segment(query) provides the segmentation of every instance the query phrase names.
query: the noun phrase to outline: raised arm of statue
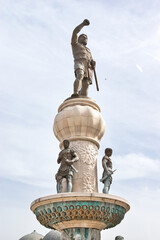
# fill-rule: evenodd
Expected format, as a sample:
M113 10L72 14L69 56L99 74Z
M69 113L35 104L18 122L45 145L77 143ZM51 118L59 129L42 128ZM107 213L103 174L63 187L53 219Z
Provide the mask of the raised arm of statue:
M72 34L71 44L72 43L73 44L77 42L78 40L77 34L80 32L83 27L89 25L90 24L89 20L85 19L84 21L75 28Z

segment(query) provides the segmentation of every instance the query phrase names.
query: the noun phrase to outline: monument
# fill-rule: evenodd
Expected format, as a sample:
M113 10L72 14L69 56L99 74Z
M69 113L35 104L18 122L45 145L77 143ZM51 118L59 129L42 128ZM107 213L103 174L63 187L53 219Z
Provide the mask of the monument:
M106 148L105 151L105 155L102 160L102 165L104 170L103 172L102 179L99 180L104 183L103 193L107 193L108 195L110 187L110 186L112 182L112 174L117 170L112 171L112 162L110 158L110 157L112 154L112 149L110 148Z
M121 222L130 207L127 201L120 197L108 194L112 179L113 170L112 169L112 162L110 158L112 154L112 149L106 148L104 157L102 163L104 170L103 175L101 180L104 184L103 194L98 192L97 164L98 152L100 141L105 132L105 122L102 116L100 108L95 101L88 96L88 90L89 86L92 82L92 73L94 73L97 86L97 90L99 90L95 70L95 62L92 57L90 50L86 47L88 38L85 34L77 35L83 27L89 25L89 21L86 19L74 29L71 42L74 60L75 82L74 80L73 94L60 105L54 120L53 130L56 137L59 141L61 150L58 157L57 162L60 166L55 176L57 183L57 194L40 198L32 202L31 209L36 216L37 220L44 226L51 229L55 229L61 232L61 240L100 240L101 236L100 232L105 229L114 227Z
M95 64L96 64L92 57L92 55L89 48L86 47L88 40L87 35L83 34L82 34L78 37L77 35L83 27L89 25L90 23L86 18L82 23L75 28L73 32L71 41L72 49L74 60L74 67L76 79L74 83L74 93L72 96L72 97L81 96L87 96L88 94L88 88L91 83L92 85L92 70L95 70Z

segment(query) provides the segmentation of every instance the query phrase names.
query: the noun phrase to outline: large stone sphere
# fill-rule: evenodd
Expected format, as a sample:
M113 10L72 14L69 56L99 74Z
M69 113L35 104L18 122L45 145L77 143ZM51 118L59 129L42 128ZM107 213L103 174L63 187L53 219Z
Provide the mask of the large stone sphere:
M61 104L58 110L58 113L55 118L53 127L54 133L58 140L59 140L61 144L65 138L71 141L76 140L88 140L94 142L99 148L99 142L104 134L105 130L105 123L101 114L99 106L96 104L94 100L86 98L73 98L75 99L70 99Z

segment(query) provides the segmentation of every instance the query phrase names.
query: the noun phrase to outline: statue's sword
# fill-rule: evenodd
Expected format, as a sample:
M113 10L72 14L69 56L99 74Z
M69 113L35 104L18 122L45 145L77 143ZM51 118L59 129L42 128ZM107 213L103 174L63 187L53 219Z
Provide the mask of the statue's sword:
M96 85L97 91L99 91L99 89L97 77L95 69L95 66L91 63L94 74Z
M107 175L105 176L99 180L101 181L99 182L102 182L108 178L110 176ZM113 170L111 175L117 170L116 168L115 170Z
M72 164L71 166L71 170L72 168L74 172L75 171L77 174L78 172L78 171Z

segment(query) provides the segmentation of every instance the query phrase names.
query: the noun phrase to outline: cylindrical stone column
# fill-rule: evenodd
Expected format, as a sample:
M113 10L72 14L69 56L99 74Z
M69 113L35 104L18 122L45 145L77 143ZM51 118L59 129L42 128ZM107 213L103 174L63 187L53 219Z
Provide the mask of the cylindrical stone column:
M61 240L69 240L74 239L78 240L76 239L85 240L99 240L101 239L100 234L100 230L89 228L72 228L64 230L61 233Z
M58 113L55 118L54 123L53 129L55 135L60 142L60 148L62 148L62 143L64 139L70 140L70 148L76 151L80 160L74 164L75 167L78 171L78 173L74 173L73 177L72 186L72 192L98 192L97 167L97 158L99 146L99 143L105 131L105 123L101 114L99 106L95 102L95 101L89 98L74 98L65 101L59 106ZM63 193L65 190L65 182L63 185Z

